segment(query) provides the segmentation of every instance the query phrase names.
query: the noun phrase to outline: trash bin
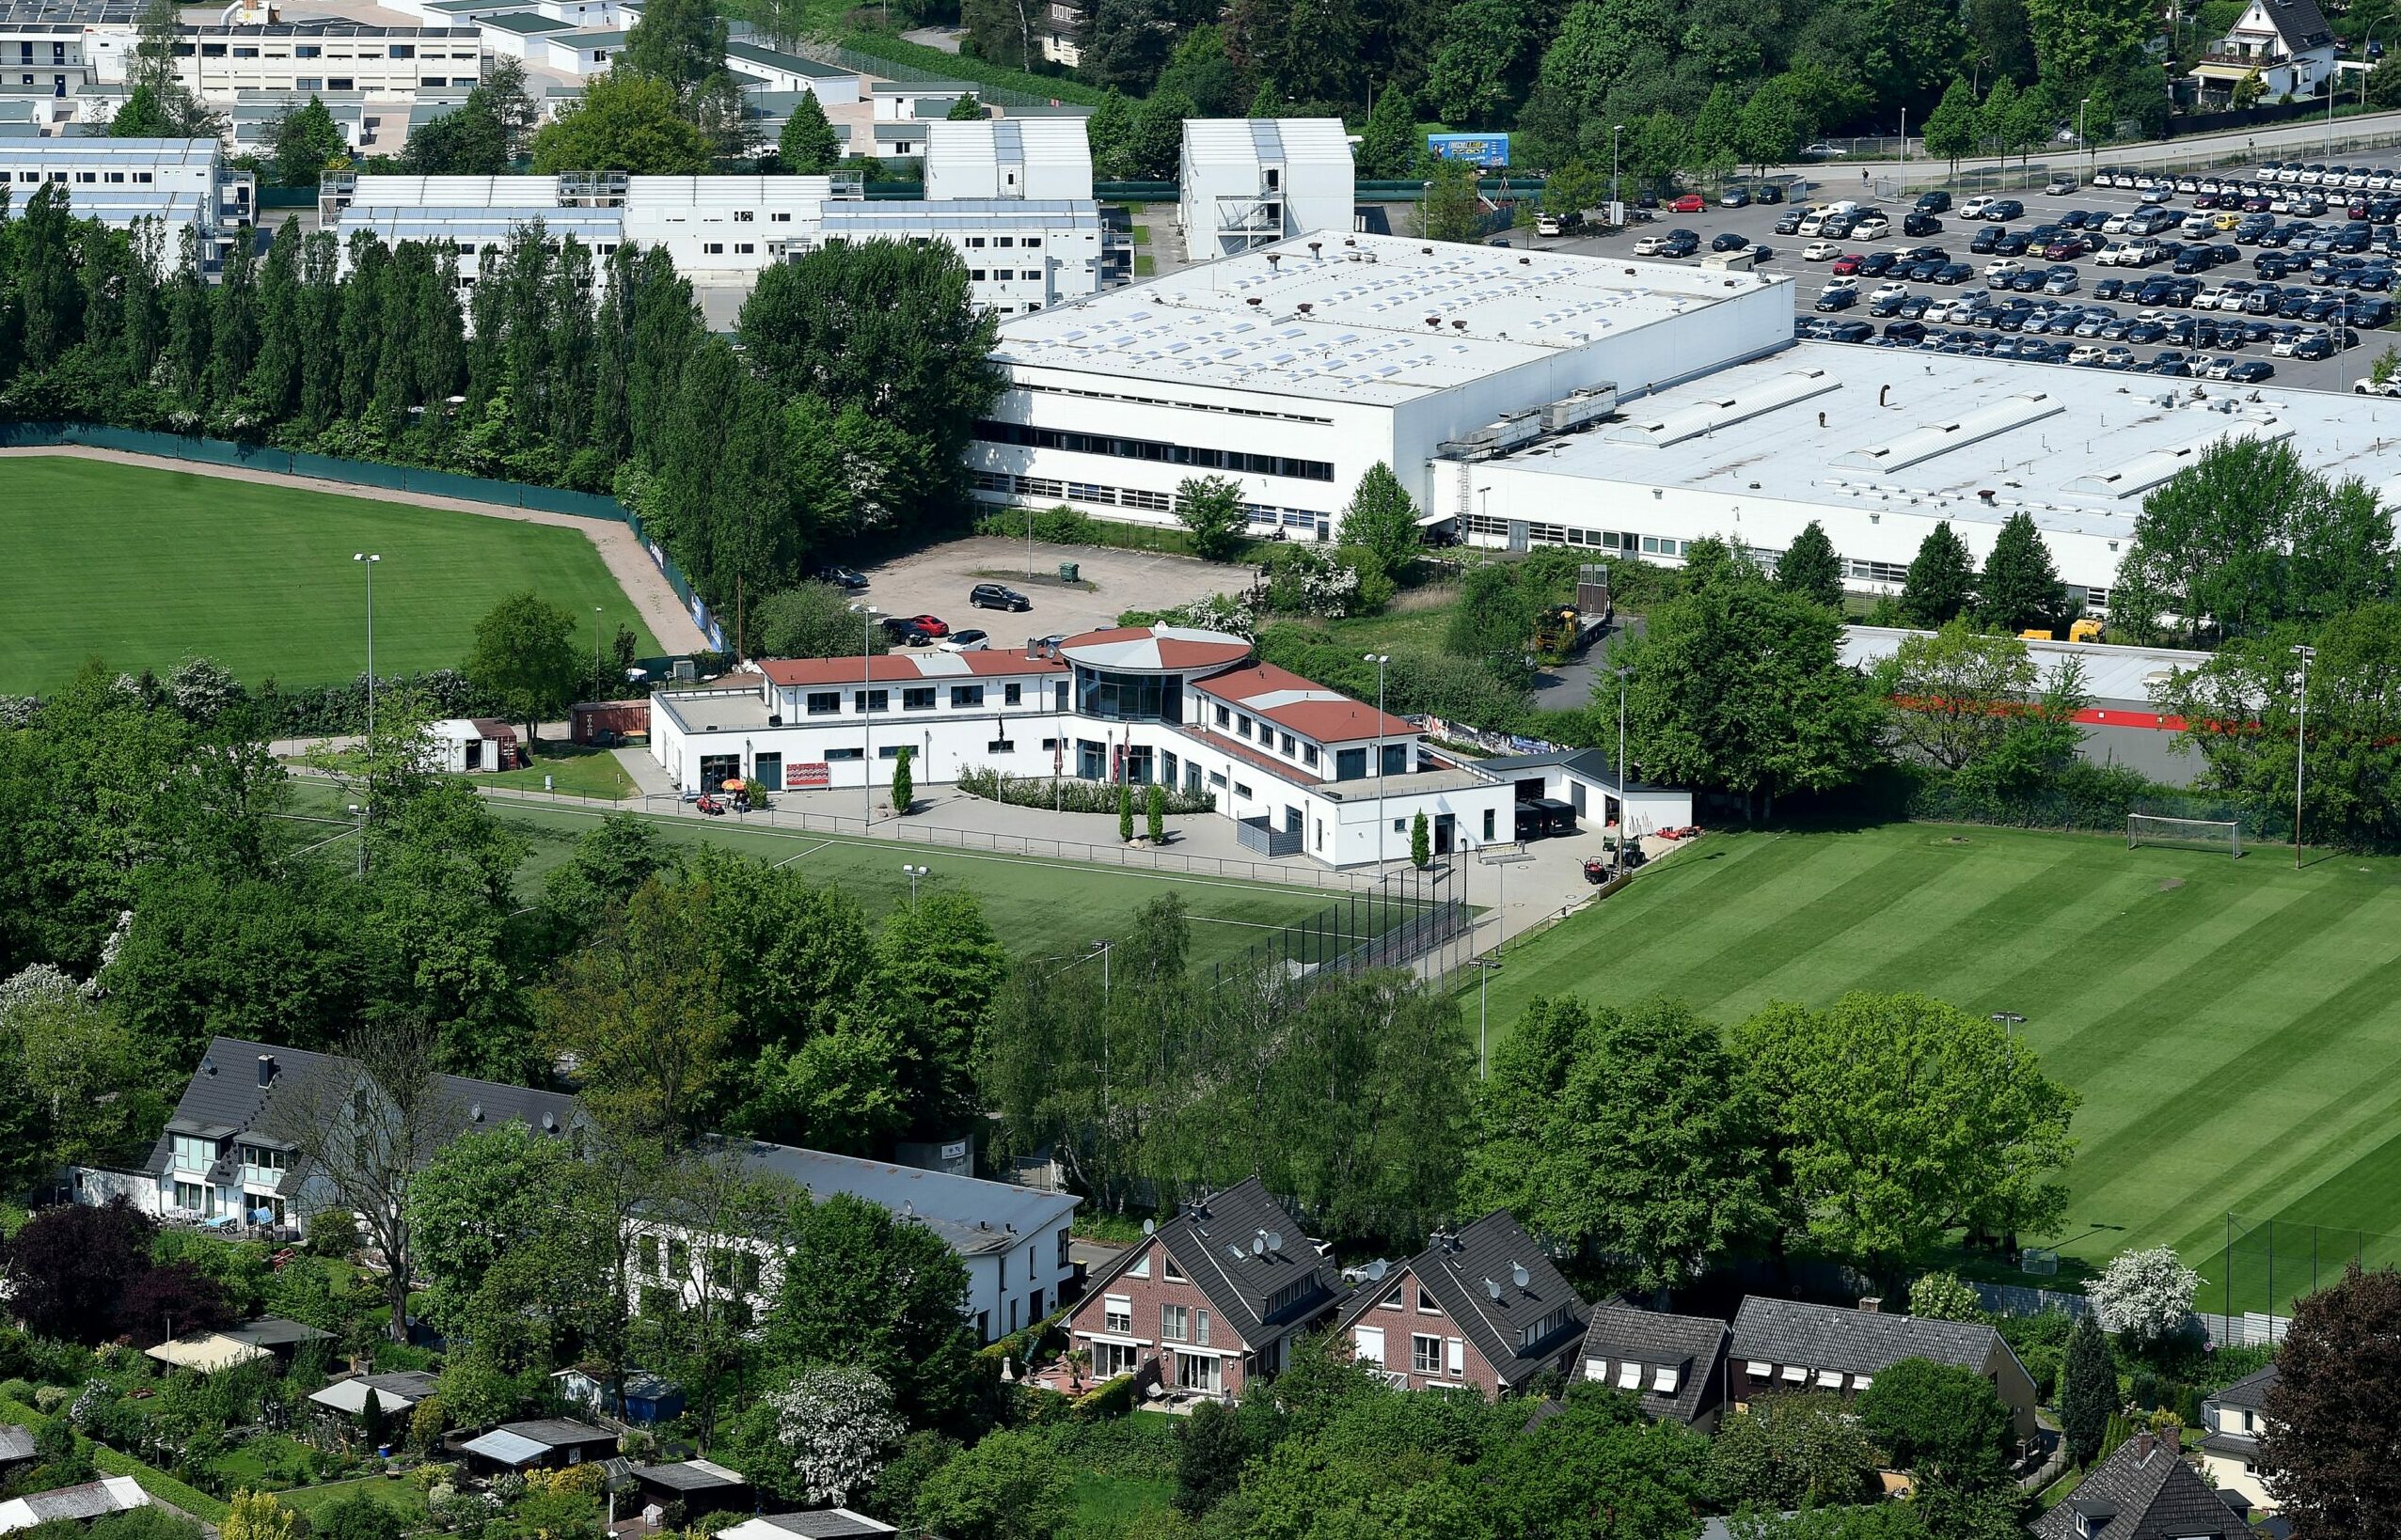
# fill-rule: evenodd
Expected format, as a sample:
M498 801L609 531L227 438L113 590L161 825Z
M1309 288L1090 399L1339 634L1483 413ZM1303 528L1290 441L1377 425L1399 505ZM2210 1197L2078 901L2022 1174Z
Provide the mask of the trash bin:
M1058 574L1062 582L1073 584L1080 581L1080 563L1073 561L1062 561L1058 567Z

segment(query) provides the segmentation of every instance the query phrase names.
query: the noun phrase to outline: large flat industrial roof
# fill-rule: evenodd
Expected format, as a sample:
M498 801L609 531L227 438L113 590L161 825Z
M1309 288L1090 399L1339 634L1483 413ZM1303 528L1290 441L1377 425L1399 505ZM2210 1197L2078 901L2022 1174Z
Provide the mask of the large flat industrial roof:
M1056 368L1154 381L1235 387L1280 395L1390 405L1456 386L1544 356L1619 335L1790 279L1626 260L1325 230L1004 322L994 354L1003 365Z
M1600 427L1517 452L1500 463L1513 470L1865 510L1899 507L1961 521L1998 523L2022 510L2043 528L2120 539L2131 537L2143 495L2225 437L2288 441L2312 466L2334 478L2359 477L2389 503L2401 498L2401 403L2381 398L2189 381L2018 361L1807 341L1630 402Z

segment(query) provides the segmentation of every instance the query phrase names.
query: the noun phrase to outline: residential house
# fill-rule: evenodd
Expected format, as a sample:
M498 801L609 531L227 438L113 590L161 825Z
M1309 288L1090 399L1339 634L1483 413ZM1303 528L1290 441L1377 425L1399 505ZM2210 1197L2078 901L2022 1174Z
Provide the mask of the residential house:
M1320 1243L1303 1236L1290 1215L1255 1177L1194 1202L1124 1251L1095 1279L1066 1322L1072 1344L1092 1353L1096 1378L1155 1370L1163 1387L1208 1396L1233 1396L1254 1376L1270 1376L1283 1369L1291 1342L1338 1305L1339 1274Z
M709 1460L697 1458L669 1463L633 1466L632 1474L640 1498L642 1516L655 1525L660 1522L670 1504L681 1504L687 1526L708 1514L735 1511L753 1505L753 1490L741 1473Z
M2220 1390L2204 1401L2200 1463L2219 1493L2238 1493L2254 1508L2272 1513L2281 1505L2268 1489L2259 1456L2259 1440L2266 1428L2266 1400L2278 1380L2279 1370L2272 1364Z
M542 1468L555 1469L610 1459L618 1453L618 1436L605 1429L567 1419L541 1419L502 1424L481 1436L459 1443L458 1450L469 1457L471 1468L487 1472Z
M1745 1299L1732 1325L1729 1363L1730 1395L1738 1409L1763 1395L1783 1391L1822 1391L1850 1396L1869 1388L1874 1377L1903 1359L1921 1359L1968 1369L1985 1377L2011 1410L2014 1429L2020 1441L2034 1438L2036 1392L2030 1375L2007 1343L1990 1327L1882 1312L1872 1298L1852 1309L1752 1296Z
M1673 1420L1705 1433L1714 1429L1726 1404L1730 1329L1723 1320L1641 1310L1616 1300L1595 1307L1581 1345L1581 1377L1635 1394L1645 1413L1657 1420Z
M309 1171L294 1139L295 1124L336 1103L371 1094L351 1062L341 1057L225 1037L213 1037L133 1188L138 1207L161 1217L232 1224L243 1220L305 1229L306 1216L334 1200L330 1186ZM464 1134L514 1120L547 1137L570 1138L577 1116L574 1098L565 1094L446 1076L436 1077L437 1092L450 1133ZM128 1186L101 1173L77 1172L74 1185L78 1202L99 1203Z
M434 1375L415 1371L397 1372L352 1376L334 1381L308 1397L311 1404L355 1419L363 1413L367 1395L371 1389L381 1410L390 1416L406 1417L418 1404L435 1394L439 1383Z
M2116 1450L2079 1483L2069 1498L2046 1512L2030 1527L2038 1540L2251 1540L2252 1534L2245 1517L2180 1457L2175 1431L2160 1434L2140 1432Z
M0 1533L8 1533L60 1519L85 1522L150 1505L150 1498L131 1476L110 1476L96 1481L0 1501Z
M845 1508L837 1508L760 1516L719 1532L727 1540L864 1540L898 1532L894 1527Z
M1454 1232L1438 1232L1425 1250L1356 1291L1336 1319L1336 1331L1349 1336L1358 1361L1378 1366L1390 1383L1409 1390L1477 1388L1493 1399L1522 1389L1537 1376L1561 1366L1574 1349L1588 1307L1556 1270L1540 1246L1505 1211L1497 1210Z
M2262 102L2314 96L2336 72L2338 43L2316 0L2250 0L2246 9L2223 38L2205 51L2192 71L2205 104L2223 106L2231 102L2242 82L2256 75Z

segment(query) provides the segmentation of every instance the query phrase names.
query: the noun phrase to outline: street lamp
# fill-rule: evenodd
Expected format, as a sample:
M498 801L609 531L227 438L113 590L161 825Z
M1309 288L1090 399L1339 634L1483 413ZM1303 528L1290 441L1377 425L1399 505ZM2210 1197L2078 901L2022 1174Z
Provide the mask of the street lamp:
M1622 123L1612 127L1612 172L1610 200L1615 213L1620 201L1619 187L1619 142L1624 127Z
M371 751L374 730L374 696L375 683L373 654L372 570L380 560L380 555L361 552L354 554L354 560L361 564L366 575L367 675L367 727Z
M879 610L873 605L852 605L848 608L861 615L862 622L862 684L858 702L862 723L862 810L864 825L871 827L873 823L874 762L872 747L872 627Z
M910 907L913 912L917 902L919 880L928 874L930 868L918 864L904 864L902 870L908 878L910 886Z
M1619 684L1619 704L1618 737L1619 852L1619 864L1621 869L1626 865L1626 849L1630 829L1629 802L1627 794L1626 744L1626 716L1627 681L1632 671L1631 667L1621 666L1612 669Z
M1489 1079L1488 1024L1487 1001L1489 974L1503 966L1499 959L1477 957L1470 960L1470 965L1477 969L1479 974L1478 1028L1479 1058L1479 1079Z
M1387 654L1371 653L1363 655L1363 661L1375 664L1378 669L1377 717L1375 728L1377 794L1376 798L1378 836L1376 850L1380 876L1385 857L1384 776L1383 713L1385 695L1385 670L1390 659Z
M2093 164L2092 148L2086 134L2085 115L2092 100L2089 96L2082 99L2079 103L2077 121L2077 136L2079 147L2087 150L2088 167L2085 181L2089 187L2092 179Z
M2298 725L2296 758L2295 826L2294 841L2296 871L2302 867L2302 807L2306 741L2306 696L2310 667L2317 650L2312 646L2296 644L2289 651L2301 661L2301 672L2298 698Z

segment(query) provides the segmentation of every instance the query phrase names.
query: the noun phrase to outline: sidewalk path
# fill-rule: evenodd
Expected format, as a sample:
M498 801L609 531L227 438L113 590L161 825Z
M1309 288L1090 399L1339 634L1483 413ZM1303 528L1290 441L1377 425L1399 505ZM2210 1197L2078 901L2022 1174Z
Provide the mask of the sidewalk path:
M315 479L241 466L229 466L76 446L0 448L0 456L69 456L264 484L279 485L354 497L576 529L592 542L609 572L635 605L661 646L670 653L706 649L709 643L628 526L610 521Z

